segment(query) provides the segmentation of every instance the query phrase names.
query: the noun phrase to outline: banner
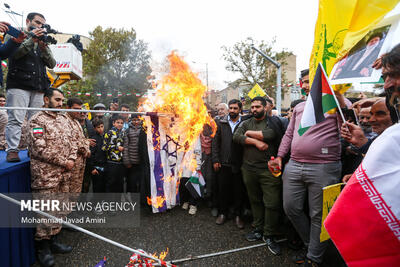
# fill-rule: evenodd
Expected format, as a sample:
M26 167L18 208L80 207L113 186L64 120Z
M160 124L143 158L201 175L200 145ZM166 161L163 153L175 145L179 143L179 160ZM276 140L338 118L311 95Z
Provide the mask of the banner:
M333 206L335 202L345 185L344 183L340 183L332 185L323 188L323 202L322 221L321 219L322 224L321 227L320 242L326 241L326 240L330 239L328 232L327 232L323 223L328 215Z
M366 35L368 31L372 29L386 14L394 8L399 1L397 0L320 0L319 5L318 16L315 28L313 49L311 54L310 63L310 82L311 84L319 62L322 62L324 68L328 75L329 75L335 63L350 51L350 49Z

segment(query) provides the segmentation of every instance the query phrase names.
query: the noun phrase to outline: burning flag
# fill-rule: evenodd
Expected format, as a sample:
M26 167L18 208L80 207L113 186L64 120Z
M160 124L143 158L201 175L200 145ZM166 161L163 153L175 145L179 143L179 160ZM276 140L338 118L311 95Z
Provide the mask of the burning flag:
M189 151L193 151L205 124L209 124L212 127L214 135L216 130L216 124L209 115L203 100L207 87L203 85L201 81L196 74L191 71L188 64L173 51L168 57L170 64L170 72L159 81L157 82L158 86L153 94L149 94L148 98L142 106L144 110L149 111L171 114L171 117L160 117L152 116L146 119L147 131L147 139L150 163L151 183L151 202L153 203L153 212L160 212L179 204L179 196L178 191L180 178L184 169L189 169L191 173L197 169L197 163L192 161L190 157L185 156ZM164 205L159 207L158 202L153 200L161 199L161 197L165 199Z

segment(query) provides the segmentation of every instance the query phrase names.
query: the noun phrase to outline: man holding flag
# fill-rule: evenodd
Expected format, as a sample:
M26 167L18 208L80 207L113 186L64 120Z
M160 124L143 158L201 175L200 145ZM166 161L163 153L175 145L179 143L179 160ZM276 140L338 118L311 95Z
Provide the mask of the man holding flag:
M294 109L292 118L280 145L275 163L281 167L283 158L290 152L291 159L286 166L282 176L283 184L283 201L285 212L307 247L307 253L303 259L296 259L296 263L305 262L305 266L318 266L322 261L326 245L320 242L322 211L322 188L340 181L341 169L341 152L339 134L339 127L340 121L336 111L338 105L332 90L328 83L326 75L321 65L319 65L309 94L306 102L299 103ZM309 216L305 215L304 206L305 201L308 201L309 209ZM301 79L308 79L308 74ZM305 88L306 93L310 88ZM308 86L307 82L302 85Z
M384 131L371 145L363 161L348 182L342 193L336 201L324 224L329 234L348 266L398 266L400 259L400 203L399 199L400 185L400 166L399 162L400 154L400 125L397 123ZM393 123L398 122L398 101L400 94L400 50L394 49L382 57L382 73L386 93L387 105L390 111ZM350 127L350 133L355 134Z

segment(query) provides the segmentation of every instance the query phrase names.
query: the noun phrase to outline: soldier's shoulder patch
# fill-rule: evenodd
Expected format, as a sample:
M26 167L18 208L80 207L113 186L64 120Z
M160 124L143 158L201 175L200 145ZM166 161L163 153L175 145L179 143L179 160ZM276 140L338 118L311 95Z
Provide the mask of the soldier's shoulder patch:
M42 128L36 127L38 128L33 128L33 133L35 136L39 136L43 135L43 128Z

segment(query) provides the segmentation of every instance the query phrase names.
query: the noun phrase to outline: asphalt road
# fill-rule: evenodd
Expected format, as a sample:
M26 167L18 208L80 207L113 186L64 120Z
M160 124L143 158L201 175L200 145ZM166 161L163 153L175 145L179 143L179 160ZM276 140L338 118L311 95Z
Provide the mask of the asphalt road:
M145 209L141 209L140 227L130 228L108 229L88 229L98 234L130 247L144 250L149 253L160 253L168 248L169 252L165 260L170 261L185 258L191 255L195 256L233 249L257 244L257 242L247 242L244 237L247 232L251 231L251 225L247 223L245 229L241 230L237 229L232 219L221 226L215 224L215 218L211 216L209 208L203 203L194 217L190 215L179 207L162 214L153 214ZM94 267L105 255L108 259L107 266L125 266L129 261L131 253L100 240L94 238L82 233L62 230L59 240L73 246L73 253L62 255L55 255L56 266L83 266ZM290 262L291 255L295 252L287 248L286 242L282 242L282 256L275 256L269 252L266 246L229 254L179 263L178 266L299 266ZM325 256L323 266L345 266L331 243ZM40 266L36 263L34 267Z

